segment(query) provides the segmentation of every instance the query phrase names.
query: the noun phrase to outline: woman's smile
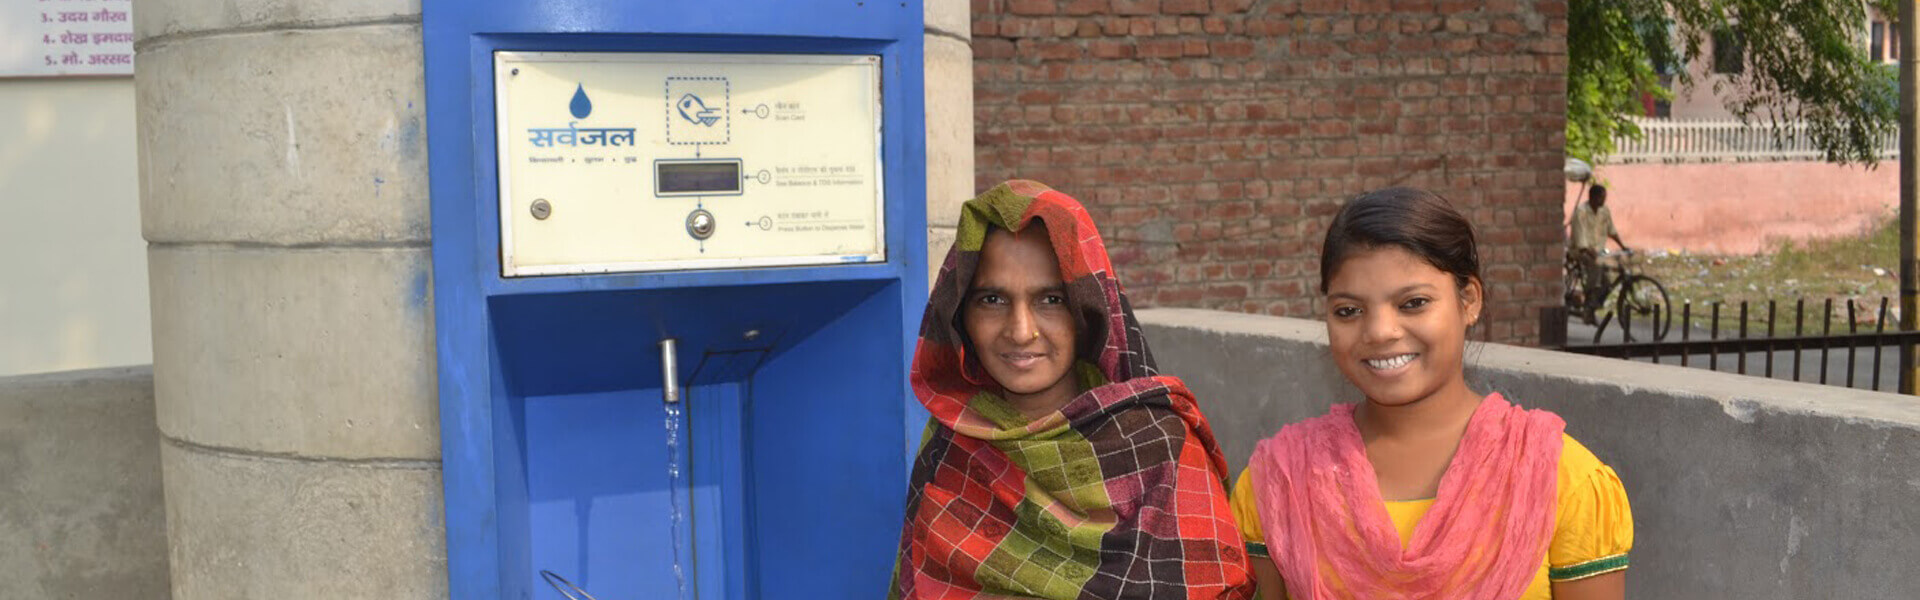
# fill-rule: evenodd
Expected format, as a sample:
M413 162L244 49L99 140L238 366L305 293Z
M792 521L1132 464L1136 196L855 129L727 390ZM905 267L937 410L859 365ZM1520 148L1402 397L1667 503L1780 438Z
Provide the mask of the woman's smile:
M1417 353L1406 353L1386 356L1381 358L1363 360L1367 366L1378 374L1382 375L1398 373L1404 370L1413 360L1419 356Z
M1018 370L1029 370L1039 367L1043 360L1050 354L1043 352L1006 352L1000 354L1001 358L1011 367Z

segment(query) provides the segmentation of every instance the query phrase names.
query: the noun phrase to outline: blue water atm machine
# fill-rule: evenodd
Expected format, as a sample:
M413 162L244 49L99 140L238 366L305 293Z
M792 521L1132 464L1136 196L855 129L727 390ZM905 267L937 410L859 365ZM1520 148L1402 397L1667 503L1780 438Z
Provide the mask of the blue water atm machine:
M884 595L899 538L907 473L925 418L909 392L907 375L926 290L921 2L753 0L654 1L426 0L423 6L434 269L433 280L450 585L455 600L596 598L600 600L683 599L869 598Z

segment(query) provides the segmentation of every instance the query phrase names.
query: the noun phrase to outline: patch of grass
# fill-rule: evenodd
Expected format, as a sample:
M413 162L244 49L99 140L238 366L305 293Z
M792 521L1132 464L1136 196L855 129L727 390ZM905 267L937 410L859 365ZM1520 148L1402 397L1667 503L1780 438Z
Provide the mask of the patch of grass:
M1820 332L1825 300L1833 299L1835 333L1846 330L1847 302L1855 303L1856 321L1864 331L1876 322L1880 298L1889 297L1889 326L1893 326L1898 307L1899 226L1897 217L1890 214L1856 236L1799 242L1785 241L1775 244L1773 250L1750 256L1729 256L1686 254L1649 256L1640 263L1645 273L1663 282L1673 303L1677 337L1681 305L1691 302L1695 328L1709 328L1711 304L1722 303L1720 324L1723 338L1739 328L1738 303L1749 302L1748 328L1755 335L1765 334L1767 323L1767 301L1777 302L1774 325L1779 335L1790 335L1795 325L1795 302L1806 301L1805 328L1809 334Z

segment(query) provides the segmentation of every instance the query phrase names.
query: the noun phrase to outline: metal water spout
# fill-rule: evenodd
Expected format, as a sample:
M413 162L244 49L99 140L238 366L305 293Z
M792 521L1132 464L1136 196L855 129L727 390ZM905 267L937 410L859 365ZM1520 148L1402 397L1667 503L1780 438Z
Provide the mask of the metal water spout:
M663 401L668 404L676 404L680 402L680 389L677 374L677 340L673 338L665 338L658 343L661 353L662 385Z

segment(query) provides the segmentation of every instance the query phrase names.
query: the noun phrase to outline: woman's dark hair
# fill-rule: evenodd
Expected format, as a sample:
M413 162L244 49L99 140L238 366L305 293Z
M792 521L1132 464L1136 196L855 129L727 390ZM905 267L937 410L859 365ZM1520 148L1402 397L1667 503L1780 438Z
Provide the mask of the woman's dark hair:
M1354 253L1388 246L1402 248L1442 271L1451 274L1461 290L1465 290L1470 280L1481 280L1480 264L1475 235L1469 222L1441 196L1427 191L1408 187L1394 187L1364 193L1346 202L1329 225L1323 245L1320 267L1320 292L1325 295L1328 283L1338 267Z

